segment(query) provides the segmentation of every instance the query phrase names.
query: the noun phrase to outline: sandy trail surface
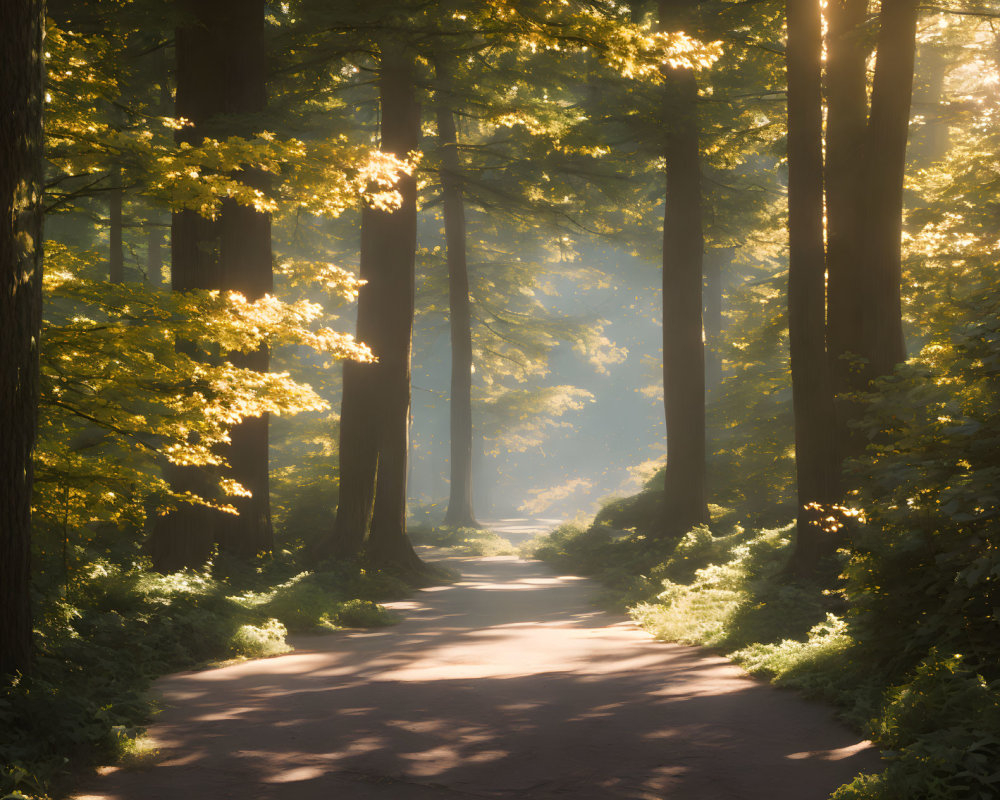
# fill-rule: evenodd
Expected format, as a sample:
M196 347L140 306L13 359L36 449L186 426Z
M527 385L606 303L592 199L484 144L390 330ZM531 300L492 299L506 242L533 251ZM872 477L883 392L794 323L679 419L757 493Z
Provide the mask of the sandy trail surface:
M173 675L157 682L165 708L149 731L161 755L153 766L137 771L112 770L90 781L77 800L194 800L202 798L325 800L499 798L596 800L602 798L721 800L819 800L858 772L879 769L873 749L835 721L827 708L749 678L723 659L701 649L654 642L624 618L595 610L590 600L597 587L579 578L556 575L540 563L510 557L442 559L463 574L458 582L418 591L410 600L391 604L406 620L391 629L295 638L296 653L210 670Z

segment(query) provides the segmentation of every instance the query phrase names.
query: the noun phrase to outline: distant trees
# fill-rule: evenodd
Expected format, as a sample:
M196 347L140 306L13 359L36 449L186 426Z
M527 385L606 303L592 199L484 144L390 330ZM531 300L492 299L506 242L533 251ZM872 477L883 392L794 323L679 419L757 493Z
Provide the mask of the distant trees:
M0 92L0 610L0 676L31 670L32 616L30 586L31 512L38 395L42 281L43 52L44 4L41 0L14 0L0 4L0 73L4 77Z
M450 415L450 488L445 524L458 526L477 526L473 505L473 447L472 382L473 360L465 213L458 140L453 109L451 68L446 55L440 53L434 61L435 81L435 110L441 149L440 175L447 255L449 298L449 317L451 348Z

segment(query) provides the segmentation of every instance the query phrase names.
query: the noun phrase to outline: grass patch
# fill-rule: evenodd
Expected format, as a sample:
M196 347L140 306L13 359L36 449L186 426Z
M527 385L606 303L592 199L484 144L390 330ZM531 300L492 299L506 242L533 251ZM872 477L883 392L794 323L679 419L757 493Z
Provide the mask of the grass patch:
M408 532L411 539L415 544L433 546L443 549L452 554L479 556L518 555L518 551L510 541L493 531L482 528L439 526L435 527L418 525L410 528Z
M287 632L385 626L397 619L377 601L402 597L410 587L396 577L347 564L325 572L288 574L290 565L272 564L220 577L211 569L162 575L141 567L94 561L70 583L64 597L48 601L37 616L37 657L32 676L13 679L0 687L0 798L46 798L59 793L71 774L97 764L140 765L152 758L141 734L153 708L146 692L153 679L165 673L236 659L267 657L289 652Z

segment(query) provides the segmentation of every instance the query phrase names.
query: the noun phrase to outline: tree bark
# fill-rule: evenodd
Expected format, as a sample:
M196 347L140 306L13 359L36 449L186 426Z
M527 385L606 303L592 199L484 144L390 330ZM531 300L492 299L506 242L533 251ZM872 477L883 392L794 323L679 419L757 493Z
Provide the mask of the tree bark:
M857 389L860 376L854 360L866 350L861 336L863 309L860 294L864 279L860 248L861 240L862 210L858 202L863 189L867 115L866 60L869 48L863 35L869 0L830 0L827 6L828 19L826 80L827 86L827 117L825 186L827 219L828 319L828 350L834 390L839 394ZM838 400L838 428L844 441L849 438L847 423L852 408Z
M356 337L370 346L378 360L376 364L345 363L341 415L339 504L332 539L320 545L319 552L347 558L362 555L372 566L397 568L416 573L424 568L406 536L406 484L410 394L410 358L414 308L417 195L415 177L403 175L397 186L402 198L401 206L393 212L366 206L362 209L360 276L365 282L359 293ZM381 150L402 157L418 148L421 119L415 95L415 65L410 55L390 45L383 47L379 78L381 110Z
M444 521L446 525L478 527L473 508L473 424L471 395L473 360L471 332L471 313L466 244L466 225L456 125L449 103L451 77L442 57L434 61L436 82L436 108L438 134L441 146L441 168L439 172L441 182L449 283L449 312L451 347L450 432L450 466L451 474L449 502Z
M392 213L372 209L369 215L371 236L366 239L369 245L382 317L375 342L379 363L377 367L382 410L379 428L377 478L370 534L365 546L365 558L374 566L395 568L418 573L424 568L406 536L406 478L409 437L410 367L415 288L415 262L417 227L417 189L415 177L403 175L397 187L403 199L400 208ZM402 157L418 148L420 134L420 111L415 92L415 64L412 55L386 47L383 52L380 77L382 149Z
M252 493L251 497L230 498L239 515L222 517L216 534L220 551L244 559L274 551L274 538L270 507L269 462L269 417L265 414L245 419L230 431L231 444L224 454L230 465L225 471L226 477L236 480ZM273 268L270 215L226 199L220 215L220 273L222 288L239 292L252 302L273 292ZM228 74L223 100L225 113L243 115L263 112L266 104L266 56L264 40L265 4L262 0L232 0L232 10L225 14L221 24L225 26ZM264 372L269 371L269 352L265 346L253 353L229 355L229 360L237 366ZM262 190L268 189L267 175L259 170L245 169L239 175L241 181ZM236 125L236 133L249 138L256 132L246 125Z
M706 501L705 414L705 386L702 311L703 256L697 83L692 69L669 66L664 68L665 79L666 163L666 198L663 253L663 372L667 446L663 532L668 535L680 535L695 525L710 521ZM667 30L679 29L678 20L697 5L686 0L659 0L660 23Z
M824 228L821 55L822 51L821 16L818 0L787 0L788 194L789 263L788 311L795 435L797 490L797 533L792 558L792 570L801 578L813 574L826 542L820 523L828 508L839 499L838 462L835 445L833 396L826 350L825 311L826 306Z
M861 200L864 211L863 262L867 282L863 296L867 302L861 331L868 349L863 354L868 362L867 379L890 374L906 358L901 313L901 247L904 173L912 93L918 9L917 0L895 0L882 5L868 132L865 191Z
M42 116L44 72L42 42L44 3L39 0L6 0L0 4L0 125L0 330L0 610L0 676L31 672L32 622L30 595L31 506L39 386L38 367L41 314L42 253L42 170L43 148Z
M339 559L356 557L360 555L371 525L379 460L378 428L380 412L379 363L362 363L345 360L343 367L339 452L339 491L338 506L332 537L319 545L318 556L331 555ZM363 206L361 216L360 277L365 283L360 287L357 304L356 338L373 348L381 318L378 272L372 255L377 247L378 225L373 226L373 209Z
M265 8L263 0L230 0L209 4L186 0L181 5L186 16L176 34L176 115L194 123L178 132L178 141L199 144L221 114L250 114L264 109L265 81L263 33ZM230 500L240 513L236 517L196 505L184 505L153 523L149 546L157 569L165 571L204 565L214 544L236 557L249 557L273 548L268 479L267 417L249 418L229 432L233 443L222 453L233 466L224 472L253 492L253 497ZM272 290L272 270L269 216L226 200L217 220L209 220L188 209L173 214L171 249L171 287L175 292L202 289L236 290L255 300ZM175 491L190 491L212 500L219 500L217 469L170 466L164 470ZM266 349L249 355L229 354L234 363L265 371L269 362ZM226 131L246 136L252 133L246 126L227 121ZM239 177L262 184L262 177L251 174Z

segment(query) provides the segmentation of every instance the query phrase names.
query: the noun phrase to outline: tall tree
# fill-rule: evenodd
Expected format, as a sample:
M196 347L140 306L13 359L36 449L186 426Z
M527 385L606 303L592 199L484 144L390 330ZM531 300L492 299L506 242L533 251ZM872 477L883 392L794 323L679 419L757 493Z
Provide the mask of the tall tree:
M703 257L704 245L702 229L698 105L698 88L693 68L669 65L664 67L665 119L666 202L663 230L663 373L667 444L663 529L669 533L681 533L709 519L706 499L705 384L702 314ZM698 5L690 0L659 0L660 27L672 31L682 30Z
M787 25L788 183L789 276L788 281L788 317L794 413L797 491L797 531L792 568L800 575L809 575L821 554L822 534L820 523L829 505L838 501L838 466L834 437L833 397L826 351L826 311L822 129L821 55L822 51L821 11L817 0L788 0L786 7Z
M228 134L250 135L246 117L263 111L265 99L264 26L264 0L230 0L209 4L186 0L181 3L182 23L176 34L176 115L193 123L177 132L178 141L196 145L221 128ZM158 568L166 570L203 564L213 544L218 543L221 550L245 557L273 548L269 498L268 465L268 421L265 415L244 420L230 431L232 443L224 455L231 465L226 474L252 492L252 497L235 500L238 516L226 515L198 504L186 504L156 521L150 547ZM174 291L213 289L240 291L252 301L271 291L273 281L269 215L227 199L215 221L188 209L174 212L171 230L171 286ZM219 500L216 470L175 466L167 469L174 491L188 491L210 500ZM238 365L267 371L268 353L263 349L251 354L229 354ZM245 169L239 177L250 185L264 184L260 174Z
M221 519L216 537L221 551L245 558L273 551L274 541L270 504L269 454L269 419L267 413L246 418L230 431L231 444L224 453L229 463L225 476L237 481L251 492L251 496L232 499L239 516L227 515ZM229 130L246 138L253 136L252 115L264 113L266 102L265 0L235 0L220 22L225 28L225 57L229 72L226 76L222 111L234 118ZM274 292L270 214L230 199L223 201L219 224L219 262L221 289L240 292L247 300L254 301ZM265 373L269 368L269 353L266 345L251 353L230 353L229 360L236 365ZM245 168L239 172L240 181L263 191L268 189L267 174L259 169Z
M12 0L0 4L0 74L4 75L0 96L0 320L0 609L0 674L30 671L32 625L30 585L31 502L39 384L38 369L42 276L42 139L44 2L40 0Z
M441 163L440 174L447 254L451 351L450 416L450 496L444 524L460 526L478 526L473 508L473 425L471 396L473 361L470 300L466 245L466 224L457 133L452 107L450 66L440 54L434 61L436 84L435 98L438 135L441 146Z
M867 116L867 84L866 61L870 47L866 41L864 25L867 16L868 0L832 0L827 7L828 21L826 75L827 108L825 192L827 220L828 314L828 346L835 391L840 394L851 390L858 384L852 358L861 355L866 347L861 339L862 324L859 293L863 278L860 252L862 213L858 200L863 190ZM842 424L848 413L842 401L838 401L838 411Z
M366 205L362 210L361 277L366 283L359 294L357 336L371 347L379 362L372 364L345 364L341 424L340 460L341 486L332 550L335 555L350 556L362 551L371 564L421 572L423 566L406 537L406 484L410 395L410 360L414 308L417 199L416 178L411 175L402 175L397 186L401 203L394 211ZM419 147L420 113L416 98L414 54L396 41L382 41L379 72L381 150L402 159Z
M828 226L828 351L837 393L866 391L872 378L890 373L894 366L905 359L900 297L903 182L912 91L918 9L916 0L899 0L881 5L870 110L867 101L866 66L870 45L866 34L867 0L834 0L829 6L827 77L828 118L826 148L826 191ZM846 452L859 450L863 445L846 423L856 412L851 402L838 401L839 425Z
M867 377L887 375L906 357L901 310L901 247L904 173L912 93L918 11L918 0L896 0L882 4L868 128L868 139L865 162L866 188L862 198L864 231L862 240L864 273L868 280L862 295L867 301L863 321L863 333L867 350L862 353L868 361Z

